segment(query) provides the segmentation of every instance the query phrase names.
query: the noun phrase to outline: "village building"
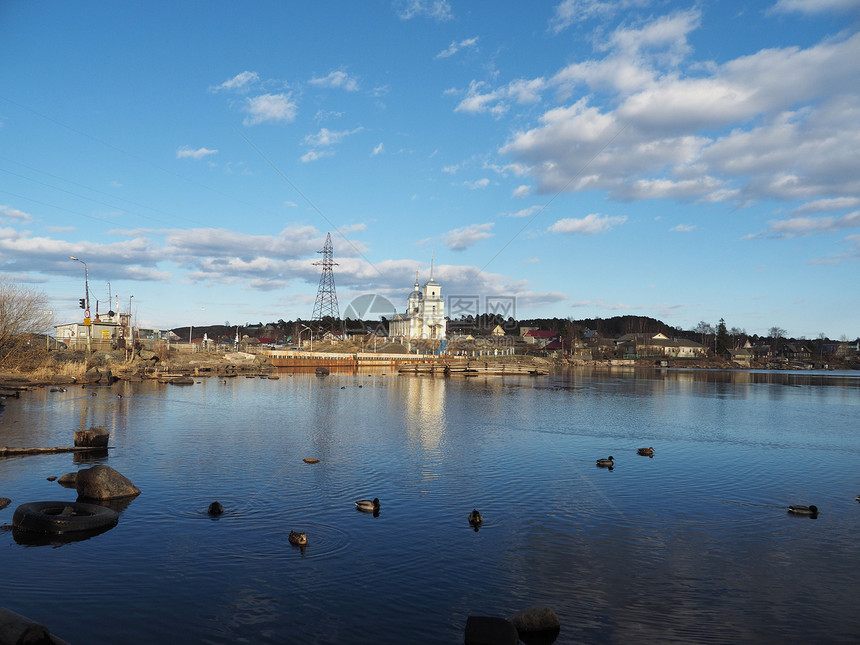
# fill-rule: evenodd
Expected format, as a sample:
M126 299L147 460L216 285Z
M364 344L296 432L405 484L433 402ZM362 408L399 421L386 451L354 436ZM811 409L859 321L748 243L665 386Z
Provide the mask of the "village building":
M523 336L526 343L538 345L544 347L559 336L558 332L530 328Z
M98 315L93 319L59 325L55 326L56 341L64 343L69 349L84 351L108 351L123 346L125 339L130 333L130 314L117 314L109 311L108 314Z
M413 289L407 299L406 312L402 314L398 313L390 322L388 336L397 340L446 339L447 326L444 311L444 302L442 298L440 284L433 279L433 270L431 265L430 279L420 288L417 273Z
M691 358L706 357L707 349L701 344L691 340L680 338L670 338L661 333L653 334L632 333L624 335L615 340L616 351L623 354L625 358L642 358L657 357L680 358Z

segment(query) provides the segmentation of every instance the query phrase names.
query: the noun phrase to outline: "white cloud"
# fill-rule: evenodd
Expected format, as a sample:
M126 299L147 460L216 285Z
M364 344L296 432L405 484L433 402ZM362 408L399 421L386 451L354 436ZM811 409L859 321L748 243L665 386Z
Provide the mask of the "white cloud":
M576 23L598 18L604 18L637 6L641 7L650 5L652 0L564 0L555 8L555 14L550 22L549 28L551 32L558 33Z
M452 16L450 3L446 0L401 0L397 3L399 7L398 14L401 19L408 20L416 17L425 16L429 17L440 22L450 20Z
M467 181L463 182L463 185L472 190L477 190L487 188L490 184L490 180L486 178L484 178L474 181Z
M611 216L596 214L590 214L582 218L566 218L559 220L549 227L549 232L564 234L574 234L589 235L606 232L614 226L622 224L627 220L627 216Z
M482 81L471 81L470 86L466 93L466 97L456 106L455 112L479 113L488 112L499 115L507 111L507 106L497 102L499 97L503 94L500 91L481 92L488 85Z
M245 92L260 82L260 76L255 72L245 71L217 86L210 87L210 91L214 92L225 91L240 92Z
M28 221L32 219L31 215L27 213L6 205L0 205L0 217L24 221Z
M326 128L321 128L319 132L315 134L306 136L303 140L303 144L315 147L327 147L341 143L345 138L351 135L362 131L364 128L357 128L352 130L342 131L333 131Z
M542 210L544 207L540 205L534 205L509 214L508 216L514 218L519 218L530 217L536 213Z
M787 238L803 236L819 233L831 233L850 228L860 228L860 211L856 211L841 217L823 217L819 218L809 217L796 217L785 220L771 221L769 227L764 231L758 234L746 236L748 238L766 236L766 237Z
M778 0L774 6L773 11L789 13L794 12L808 14L854 10L858 9L858 4L857 0Z
M322 158L333 156L333 152L326 150L311 150L302 155L300 159L304 163L316 161Z
M249 126L269 122L291 122L295 119L297 106L292 100L290 93L266 94L246 99L244 110L250 115L243 120L244 125Z
M330 72L326 77L315 77L310 80L309 83L316 86L343 89L352 92L359 90L359 85L357 80L341 70Z
M575 91L579 98L572 104L547 108L536 125L514 133L498 152L526 168L542 192L602 190L619 200L666 198L712 202L730 200L745 205L761 199L805 200L844 197L860 194L860 176L850 170L857 167L860 132L856 126L860 105L855 89L860 70L860 34L835 37L805 49L794 47L766 49L722 63L697 65L689 75L676 69L678 57L687 55L687 37L700 21L699 12L694 10L656 19L635 29L615 30L607 57L568 65L545 82L534 78L532 96L553 87L563 96ZM508 109L516 82L497 88L474 80L456 110L490 114ZM645 52L649 55L622 55L629 51Z
M380 154L384 152L383 142L381 142L376 146L375 146L372 152L372 156L375 156Z
M691 49L687 41L687 35L699 26L701 18L700 10L693 8L657 18L647 23L641 28L618 28L601 48L608 50L615 50L624 57L632 57L643 54L656 55L663 64L676 65Z
M463 251L484 239L490 238L494 235L490 232L495 223L491 223L475 224L449 231L444 237L444 244L454 251Z
M694 225L683 224L679 224L669 230L675 232L692 232L697 227Z
M451 43L448 48L435 55L437 59L442 58L447 58L454 55L461 49L469 47L475 47L479 37L474 37L457 42L456 41Z
M807 203L798 207L793 211L796 213L819 212L852 208L860 205L860 198L856 197L843 197L837 198L822 199Z
M193 149L189 146L182 146L176 150L176 159L189 158L197 160L219 153L217 149L208 149L204 147Z
M525 197L531 194L532 190L531 186L525 185L520 185L514 189L513 194L514 197Z

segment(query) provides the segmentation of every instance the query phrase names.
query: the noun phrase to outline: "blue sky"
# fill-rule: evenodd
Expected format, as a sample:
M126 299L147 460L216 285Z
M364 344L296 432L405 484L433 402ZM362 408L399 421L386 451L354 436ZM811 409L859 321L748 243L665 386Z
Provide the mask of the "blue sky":
M359 2L32 2L6 0L0 3L0 241L2 274L46 292L57 323L76 319L84 268L69 255L87 261L91 295L102 310L131 307L138 325L167 327L311 318L319 279L318 259L327 231L333 234L340 311L361 294L383 294L402 310L416 273L427 280L432 256L444 296L476 297L481 311L502 301L517 318L647 315L688 330L702 320L761 334L776 325L794 336L857 337L860 318L860 0L806 0L675 2L668 0L564 0L556 3L438 0Z

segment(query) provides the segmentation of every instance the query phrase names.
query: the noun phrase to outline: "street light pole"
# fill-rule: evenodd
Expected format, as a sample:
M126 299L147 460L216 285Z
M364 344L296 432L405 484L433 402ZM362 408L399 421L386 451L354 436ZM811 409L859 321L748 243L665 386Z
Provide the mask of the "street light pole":
M313 339L312 330L309 326L302 325L303 328L308 330L309 331L310 341L310 349L309 351L313 352Z
M87 327L87 352L91 352L91 322L89 321L90 315L90 306L88 284L88 270L86 262L74 256L69 256L70 260L81 262L84 266L85 272L85 302L86 306L85 317L85 324Z
M134 348L133 326L132 321L132 301L134 297L133 295L129 295L128 322L128 336L126 340L126 345L128 349L129 340L131 343L131 351L133 354Z

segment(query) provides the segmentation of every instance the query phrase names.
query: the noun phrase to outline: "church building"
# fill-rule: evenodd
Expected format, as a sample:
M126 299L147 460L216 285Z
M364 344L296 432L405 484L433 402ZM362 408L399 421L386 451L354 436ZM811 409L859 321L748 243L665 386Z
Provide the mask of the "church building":
M405 340L414 339L444 339L446 335L446 321L444 315L444 304L441 294L441 285L433 279L432 262L430 278L421 288L419 285L417 272L413 290L407 298L407 308L404 314L397 313L389 325L389 337Z

